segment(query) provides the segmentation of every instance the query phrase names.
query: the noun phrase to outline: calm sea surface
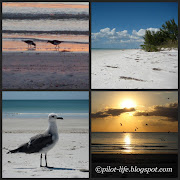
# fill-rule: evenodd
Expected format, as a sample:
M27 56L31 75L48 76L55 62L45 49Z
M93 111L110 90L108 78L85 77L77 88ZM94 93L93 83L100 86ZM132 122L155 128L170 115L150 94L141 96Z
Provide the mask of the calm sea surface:
M36 51L52 51L54 48L53 44L47 43L47 40L59 40L64 42L61 45L61 50L78 51L87 51L89 47L88 45L89 41L89 7L88 3L83 3L49 2L13 2L9 3L3 3L2 11L3 15L2 27L3 37L3 51L21 51L25 50L28 46L21 40L33 40L37 46Z
M91 135L91 152L94 153L106 153L127 154L150 154L157 153L155 154L168 153L178 153L178 133L170 132L171 133L164 132L166 133L151 133L147 132L143 133L138 132L136 133L109 133L93 132Z
M89 101L87 100L3 100L2 102L2 106L3 118L42 118L47 117L49 113L56 113L64 117L76 117L81 118L88 117L89 115Z

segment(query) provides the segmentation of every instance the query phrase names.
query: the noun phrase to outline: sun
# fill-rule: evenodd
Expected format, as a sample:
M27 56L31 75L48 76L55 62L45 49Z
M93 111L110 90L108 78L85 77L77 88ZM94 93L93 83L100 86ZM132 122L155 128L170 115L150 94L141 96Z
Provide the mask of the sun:
M132 108L136 107L136 105L134 101L129 99L125 100L121 103L121 106L120 104L121 108L129 108L127 109Z

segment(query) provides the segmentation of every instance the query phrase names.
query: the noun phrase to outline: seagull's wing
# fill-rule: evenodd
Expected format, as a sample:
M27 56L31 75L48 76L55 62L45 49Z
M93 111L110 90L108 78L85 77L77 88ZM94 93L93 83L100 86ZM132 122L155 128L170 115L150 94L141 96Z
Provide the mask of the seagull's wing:
M16 149L10 151L7 153L14 153L23 152L28 154L31 153L36 153L40 151L47 146L53 143L52 135L50 134L40 134L38 135L37 135L31 138L29 142L21 145L21 146Z
M29 142L28 143L28 152L26 153L34 153L38 152L44 148L45 147L53 143L52 134L40 134L38 135L37 135L31 138Z

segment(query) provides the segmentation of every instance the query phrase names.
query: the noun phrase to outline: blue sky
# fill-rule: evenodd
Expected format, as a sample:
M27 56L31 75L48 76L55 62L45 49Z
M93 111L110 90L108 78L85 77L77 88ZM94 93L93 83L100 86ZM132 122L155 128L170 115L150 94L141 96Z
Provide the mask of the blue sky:
M143 44L143 40L142 36L145 34L145 30L158 31L165 22L169 20L174 18L175 22L178 23L178 3L174 2L134 2L136 3L130 2L125 3L123 2L111 2L101 3L96 2L92 4L91 12L92 44L92 48L139 48L139 44Z
M5 100L39 100L61 100L66 99L70 100L77 99L89 99L89 92L83 91L9 91L7 92L3 92L2 95L2 99Z

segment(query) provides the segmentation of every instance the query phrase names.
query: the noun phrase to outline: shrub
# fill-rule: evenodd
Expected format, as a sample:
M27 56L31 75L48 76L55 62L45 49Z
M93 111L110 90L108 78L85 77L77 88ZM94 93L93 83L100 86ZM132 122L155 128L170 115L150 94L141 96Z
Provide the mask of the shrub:
M172 20L164 22L166 23L161 26L163 27L159 29L161 30L156 32L152 31L152 32L148 30L145 33L144 38L144 45L141 45L142 49L149 52L156 51L160 50L163 46L164 48L168 47L169 48L178 47L178 27L174 20L173 18Z

